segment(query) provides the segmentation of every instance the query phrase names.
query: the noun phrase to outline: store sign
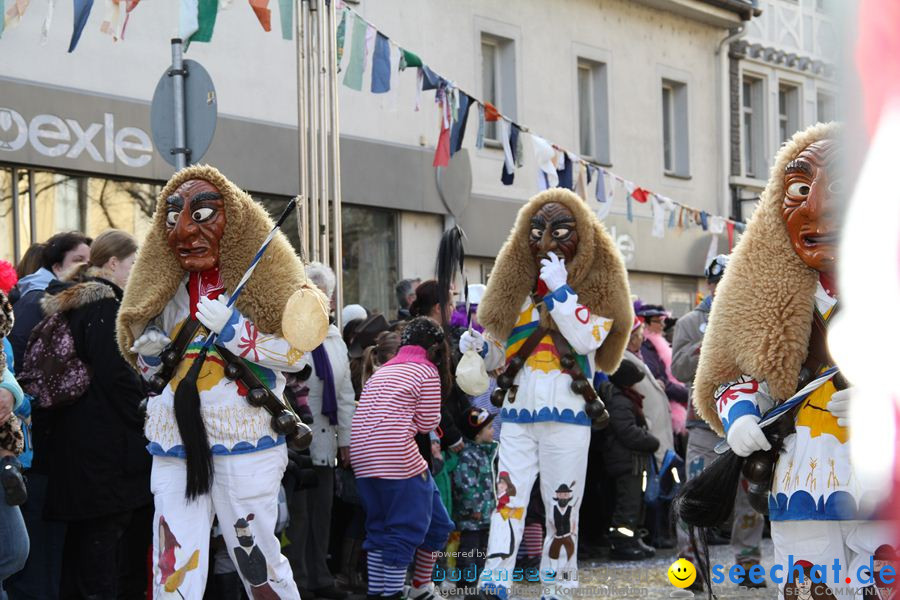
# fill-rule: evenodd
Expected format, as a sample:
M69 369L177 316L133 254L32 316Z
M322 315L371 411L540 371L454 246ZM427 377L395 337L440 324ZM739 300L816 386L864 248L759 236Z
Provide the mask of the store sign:
M125 166L135 168L143 167L151 161L153 149L150 137L144 130L136 127L122 127L116 130L114 114L105 112L101 122L86 122L71 118L65 118L52 114L37 114L28 119L19 112L10 108L0 107L0 152L13 152L21 150L27 146L38 153L49 158L63 157L76 160L84 155L99 163L113 164L118 162Z
M610 235L614 241L617 248L626 266L631 266L634 262L636 251L636 244L635 240L629 233L624 233L619 236L615 225L610 225L608 229Z

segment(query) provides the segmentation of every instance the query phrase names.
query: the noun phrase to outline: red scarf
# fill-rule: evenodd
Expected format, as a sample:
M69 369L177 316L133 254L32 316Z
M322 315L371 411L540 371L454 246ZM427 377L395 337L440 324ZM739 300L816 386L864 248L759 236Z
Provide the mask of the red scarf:
M191 272L189 276L188 288L190 303L190 313L191 317L196 317L196 310L199 300L204 296L215 300L224 290L224 284L218 267L201 272Z

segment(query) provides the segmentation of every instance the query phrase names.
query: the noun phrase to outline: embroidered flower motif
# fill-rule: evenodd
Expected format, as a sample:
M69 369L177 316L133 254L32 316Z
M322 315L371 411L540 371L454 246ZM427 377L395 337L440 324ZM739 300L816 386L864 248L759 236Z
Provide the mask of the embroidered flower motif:
M302 358L303 352L291 347L287 353L286 358L288 364L293 365Z
M249 353L253 352L253 357L249 359L253 362L259 362L259 354L257 346L259 334L258 328L250 320L245 320L245 325L246 335L242 335L237 347L241 350L240 357L247 358Z

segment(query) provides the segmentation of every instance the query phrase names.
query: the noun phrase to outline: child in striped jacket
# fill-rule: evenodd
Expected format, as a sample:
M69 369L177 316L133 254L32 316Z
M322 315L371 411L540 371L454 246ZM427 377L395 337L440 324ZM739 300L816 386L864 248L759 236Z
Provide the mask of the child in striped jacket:
M443 550L454 526L440 498L439 492L413 438L416 433L430 433L440 423L442 391L447 392L449 381L449 353L441 327L432 319L422 317L411 320L404 330L399 353L368 379L352 422L351 445L351 463L356 476L358 490L366 513L366 541L363 547L368 553L368 600L401 597L407 566L415 559L416 568L408 598L412 600L430 600L434 599L432 575L437 551Z

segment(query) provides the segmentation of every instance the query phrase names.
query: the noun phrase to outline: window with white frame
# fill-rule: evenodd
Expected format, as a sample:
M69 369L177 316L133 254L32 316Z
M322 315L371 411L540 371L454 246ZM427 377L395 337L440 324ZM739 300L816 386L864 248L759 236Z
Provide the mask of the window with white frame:
M779 138L781 144L788 140L799 128L799 87L788 84L779 84L778 100Z
M516 84L514 40L482 32L481 39L482 85L482 99L492 104L503 114L511 118L516 118ZM485 122L485 139L497 142L500 137L497 122Z
M690 176L688 126L687 84L664 78L661 89L662 105L663 155L664 172L668 175L681 176L685 177Z
M588 59L579 58L577 64L577 85L579 120L579 152L584 156L592 158L603 164L610 164L609 138L607 74L606 64Z
M835 100L833 95L820 91L817 94L817 122L827 122L835 120Z
M762 79L749 76L744 76L742 80L741 95L741 140L744 175L748 177L763 177L766 166L764 143L764 106L763 83Z

